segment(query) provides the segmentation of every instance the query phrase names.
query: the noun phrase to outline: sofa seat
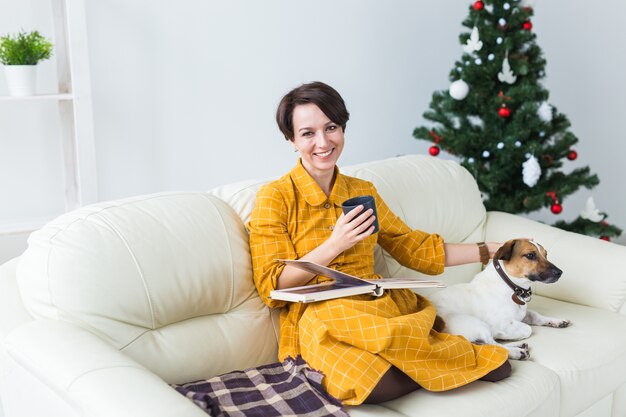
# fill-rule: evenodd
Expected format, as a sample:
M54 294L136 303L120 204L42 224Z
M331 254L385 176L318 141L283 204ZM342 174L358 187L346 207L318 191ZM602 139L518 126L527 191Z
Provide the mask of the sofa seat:
M562 408L561 415L574 416L582 412L588 407L613 392L623 384L623 375L626 375L626 316L601 309L569 303L540 296L534 296L529 307L547 316L560 317L571 320L573 324L569 328L559 329L533 326L533 335L528 339L531 351L531 361L555 372L560 379Z
M560 394L559 377L552 371L531 361L525 362L514 361L512 365L513 369L511 377L497 383L479 381L451 391L437 393L420 390L401 398L378 405L364 405L350 408L349 412L352 417L390 417L395 416L414 417L483 417L508 415L536 417L555 417L559 415Z

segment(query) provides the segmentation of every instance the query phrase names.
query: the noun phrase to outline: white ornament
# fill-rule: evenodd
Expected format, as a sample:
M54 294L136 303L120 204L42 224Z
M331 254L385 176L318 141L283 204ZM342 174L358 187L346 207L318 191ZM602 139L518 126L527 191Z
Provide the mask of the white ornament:
M505 146L503 142L499 142L499 144L498 142L496 146L498 150L499 148L500 150L504 148L504 146Z
M514 144L516 148L517 147L518 148L522 146L522 145L521 141L517 140Z
M551 122L552 118L552 106L546 102L544 102L546 101L542 102L537 111L537 114L539 118L543 121L547 123Z
M461 100L465 99L469 92L469 88L468 84L461 79L455 81L450 85L449 89L449 93L452 98L456 100Z
M508 3L504 3L503 5L503 9L505 10L509 10L510 8L510 4Z
M489 158L490 156L490 152L488 150L484 150L482 153L482 157L485 158Z
M498 24L501 26L505 26L506 24L506 20L504 18L500 18L498 21Z
M502 44L503 40L503 38L502 37L498 37L496 40L497 45L498 44Z
M587 219L594 222L598 222L603 221L605 217L596 207L593 197L589 197L586 202L585 210L581 211L580 215L583 219Z
M479 51L483 45L482 41L480 41L479 36L478 27L474 26L471 33L470 37L467 41L465 45L463 46L463 50L467 53L471 53L475 51Z
M469 157L467 161L469 164L473 164L475 160L474 159L473 157Z
M484 123L482 119L478 116L474 115L469 115L471 116L467 116L467 119L470 124L474 127L482 128L484 127Z
M475 62L476 65L481 65L482 63L482 62L481 58L476 58L474 62Z
M528 186L531 187L535 186L539 179L541 175L541 168L538 162L537 158L531 155L523 164L522 167L523 182Z
M498 73L498 78L501 82L505 82L509 84L514 84L516 81L516 77L511 69L508 59L508 53L507 53L503 61L502 66L502 71Z
M489 61L493 61L495 59L495 55L492 53L490 53L487 58L488 58Z

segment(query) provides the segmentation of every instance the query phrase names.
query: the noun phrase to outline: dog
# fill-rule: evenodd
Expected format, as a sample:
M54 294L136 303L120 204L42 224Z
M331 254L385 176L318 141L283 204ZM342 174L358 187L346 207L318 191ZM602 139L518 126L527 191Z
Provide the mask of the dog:
M518 341L528 338L532 332L531 325L546 326L563 329L572 323L568 320L544 316L527 308L526 302L530 301L532 293L530 287L531 282L554 283L561 277L563 271L547 260L547 252L540 244L528 239L515 239L507 241L494 255L493 261L469 283L452 285L433 294L430 298L443 322L439 323L445 333L462 335L470 341L479 344L496 344L507 348L510 359L525 360L530 357L528 343L518 344L514 343L502 344L495 340Z

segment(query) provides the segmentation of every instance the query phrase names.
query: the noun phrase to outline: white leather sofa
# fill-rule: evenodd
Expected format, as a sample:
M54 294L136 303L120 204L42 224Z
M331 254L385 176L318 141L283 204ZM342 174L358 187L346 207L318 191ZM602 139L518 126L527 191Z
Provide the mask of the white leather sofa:
M168 385L206 378L220 373L276 361L278 315L263 305L253 287L247 235L244 226L253 205L255 192L266 181L257 179L204 192L163 193L100 203L65 214L31 235L26 253L0 267L0 347L1 396L6 417L33 416L191 417L207 415ZM497 383L477 382L450 392L434 393L420 390L388 403L350 408L353 416L495 417L499 416L626 417L626 247L566 232L517 216L496 212L485 212L477 186L470 174L454 162L423 156L405 156L343 168L343 172L372 181L390 207L412 227L439 233L449 242L503 241L515 237L533 237L548 249L551 260L565 271L559 283L536 287L531 307L543 313L573 320L573 326L564 329L536 328L530 340L531 360L513 363L512 377ZM376 264L380 273L391 276L419 276L379 251ZM450 284L469 280L481 268L479 264L448 268L442 278Z

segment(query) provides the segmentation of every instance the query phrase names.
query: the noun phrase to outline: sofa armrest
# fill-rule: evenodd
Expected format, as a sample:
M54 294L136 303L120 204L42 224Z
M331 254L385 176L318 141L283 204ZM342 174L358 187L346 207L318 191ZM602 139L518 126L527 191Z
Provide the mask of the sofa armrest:
M149 417L165 416L206 417L206 413L172 388L157 376L93 334L70 323L51 320L36 320L19 327L8 336L4 344L5 351L12 364L28 372L61 398L80 415L89 416L116 416ZM39 398L36 392L29 392L28 397L35 399ZM30 391L31 387L22 388Z
M624 303L626 295L626 247L583 235L566 231L515 215L499 212L488 212L485 237L487 241L498 241L503 242L512 238L521 237L533 238L544 246L548 252L550 261L563 270L563 275L557 283L546 285L537 283L533 288L535 293L555 299L604 309L625 314L626 310Z

